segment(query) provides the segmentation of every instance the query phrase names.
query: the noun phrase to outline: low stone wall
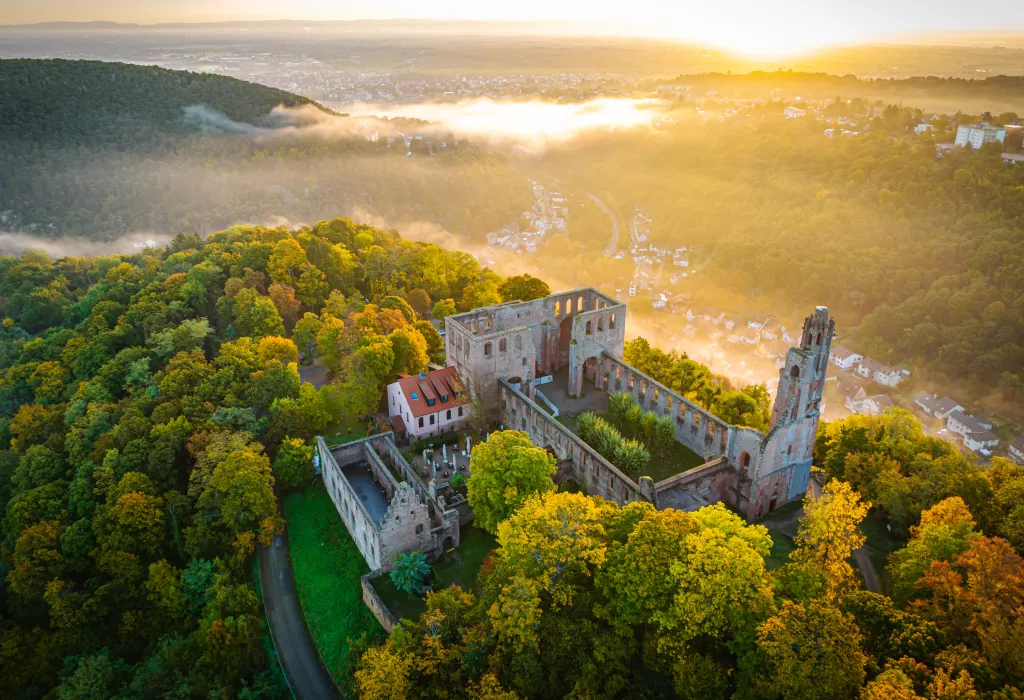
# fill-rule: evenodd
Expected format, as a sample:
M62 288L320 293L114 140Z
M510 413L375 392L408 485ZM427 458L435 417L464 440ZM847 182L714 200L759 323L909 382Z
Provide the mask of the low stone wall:
M387 633L390 634L399 621L394 615L379 596L372 584L371 580L384 573L378 569L362 576L360 580L362 589L362 600Z

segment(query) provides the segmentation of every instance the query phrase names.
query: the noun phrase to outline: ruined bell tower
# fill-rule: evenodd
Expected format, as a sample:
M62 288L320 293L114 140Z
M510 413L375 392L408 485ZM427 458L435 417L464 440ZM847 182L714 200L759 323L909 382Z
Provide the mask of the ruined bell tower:
M834 320L830 319L827 307L818 306L805 320L799 345L788 350L785 366L780 370L780 377L768 433L763 443L763 455L751 485L748 517L757 518L784 503L802 498L808 483L832 338L834 333Z

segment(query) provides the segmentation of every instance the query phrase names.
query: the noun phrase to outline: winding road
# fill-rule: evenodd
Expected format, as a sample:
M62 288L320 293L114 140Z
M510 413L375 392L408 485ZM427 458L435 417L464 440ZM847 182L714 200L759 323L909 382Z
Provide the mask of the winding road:
M276 650L294 696L301 700L328 700L336 697L331 679L321 663L315 645L306 628L295 588L286 535L280 534L274 537L273 544L261 548L259 557L260 579L264 602Z
M614 255L618 247L618 243L620 234L620 224L616 215L595 195L591 193L587 193L594 203L611 219L612 225L612 236L608 247L605 252L605 257L610 257Z

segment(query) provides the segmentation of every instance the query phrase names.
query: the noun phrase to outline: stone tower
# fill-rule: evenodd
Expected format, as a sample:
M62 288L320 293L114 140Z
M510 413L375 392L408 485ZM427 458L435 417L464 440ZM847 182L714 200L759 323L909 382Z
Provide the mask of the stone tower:
M763 444L763 456L751 485L748 517L757 518L784 503L802 498L807 488L813 455L813 450L820 414L820 408L834 326L826 307L817 307L814 313L806 318L798 347L789 348L785 365L780 371L780 377L768 433Z

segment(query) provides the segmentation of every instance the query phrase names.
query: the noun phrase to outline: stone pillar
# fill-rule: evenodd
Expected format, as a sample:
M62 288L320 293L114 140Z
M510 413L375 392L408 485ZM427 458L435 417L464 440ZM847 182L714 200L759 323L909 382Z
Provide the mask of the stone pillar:
M570 397L578 398L582 395L583 383L583 369L582 364L575 366L571 361L568 382L568 393Z

